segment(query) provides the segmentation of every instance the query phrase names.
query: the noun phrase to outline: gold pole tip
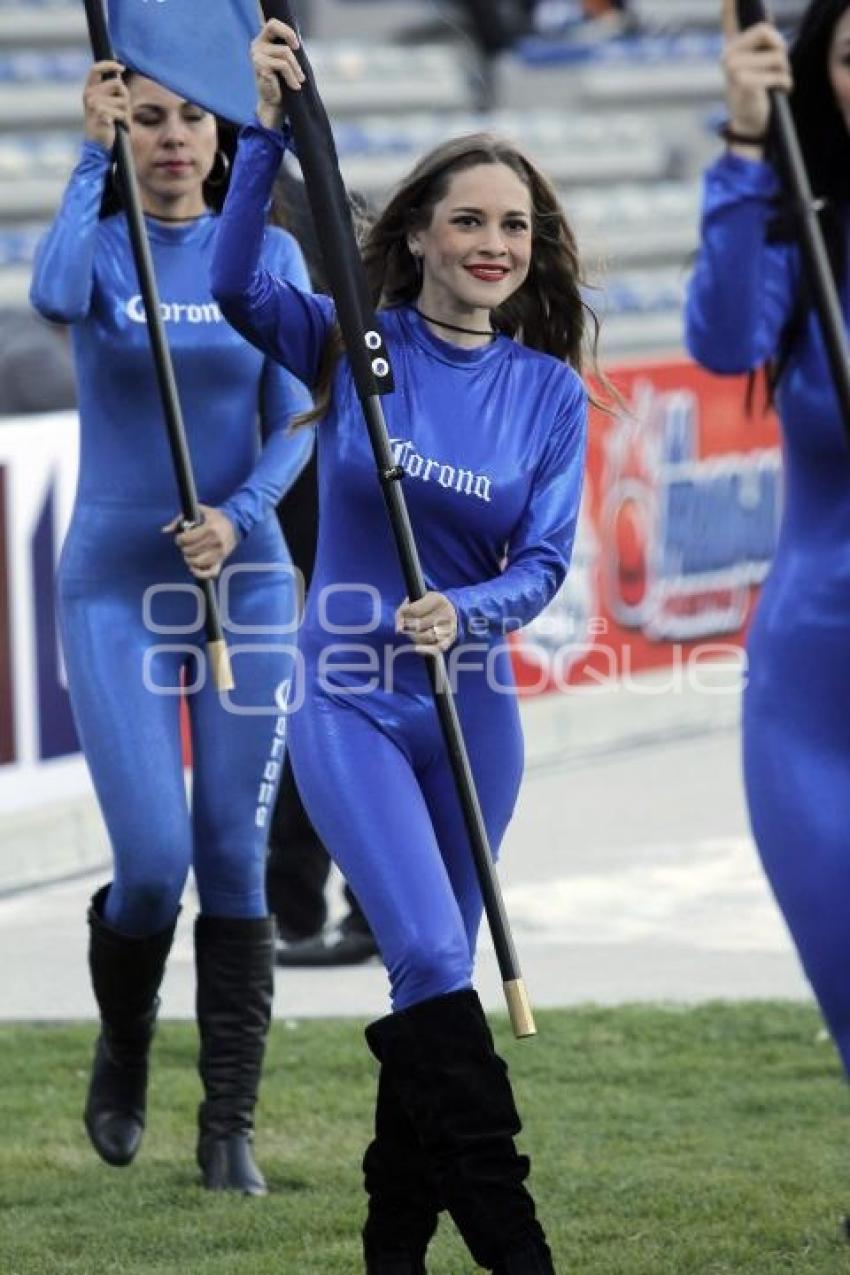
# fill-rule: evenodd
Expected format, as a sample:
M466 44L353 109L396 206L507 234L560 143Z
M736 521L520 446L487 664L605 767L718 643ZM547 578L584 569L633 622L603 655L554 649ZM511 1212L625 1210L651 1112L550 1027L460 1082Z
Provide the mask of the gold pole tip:
M524 982L521 978L504 982L504 990L511 1022L515 1037L519 1039L534 1036L537 1032L531 1007Z
M208 642L208 654L214 685L219 692L234 690L234 683L229 655L224 639Z

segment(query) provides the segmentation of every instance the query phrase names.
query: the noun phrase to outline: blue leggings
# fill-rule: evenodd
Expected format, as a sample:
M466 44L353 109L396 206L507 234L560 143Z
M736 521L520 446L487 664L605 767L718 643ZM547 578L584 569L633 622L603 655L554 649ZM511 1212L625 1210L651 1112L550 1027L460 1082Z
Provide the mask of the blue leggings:
M375 936L389 974L392 1004L397 1011L428 998L470 987L482 903L454 781L431 697L404 694L338 697L309 681L305 701L291 714L289 729L292 761L298 787L315 827L358 899ZM483 681L463 685L457 703L491 846L496 854L514 808L522 774L523 748L515 695L492 692Z
M155 601L156 625L171 632L150 633L142 620L142 597L147 581L132 577L121 585L65 577L60 579L60 626L75 721L110 838L114 859L114 881L107 897L105 920L124 934L145 935L157 932L173 922L191 865L194 870L202 912L220 917L249 918L267 914L264 885L267 830L285 749L284 682L292 674L291 635L260 631L270 626L283 630L292 617L294 602L288 578L273 570L238 576L230 595L232 620L256 632L226 634L231 651L236 689L225 699L213 688L206 663L187 655L186 647L206 648L201 631L175 632L192 621L197 609L185 593L162 594ZM186 795L179 723L181 678L185 679L193 757L191 805ZM177 647L149 656L153 646ZM148 659L147 685L142 674Z

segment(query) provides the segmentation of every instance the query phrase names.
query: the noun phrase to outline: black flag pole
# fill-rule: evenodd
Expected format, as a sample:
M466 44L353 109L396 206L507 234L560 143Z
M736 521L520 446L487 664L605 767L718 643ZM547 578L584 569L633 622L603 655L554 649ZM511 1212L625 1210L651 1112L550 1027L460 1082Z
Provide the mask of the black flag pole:
M306 79L301 91L292 92L283 85L287 115L290 120L327 275L368 432L409 598L417 602L427 590L401 484L403 472L393 458L380 396L393 388L392 373L385 345L377 323L355 239L350 212L330 125L303 45L296 52ZM450 758L514 1033L518 1038L537 1034L508 921L481 809L444 659L441 653L425 657L441 728ZM264 15L296 27L288 0L260 0Z
M817 203L813 196L787 92L780 89L770 89L771 107L770 134L775 146L780 176L792 201L800 247L809 286L819 320L847 437L850 442L850 356L842 311L817 213ZM738 21L742 30L770 19L762 0L736 0Z
M174 471L179 493L182 517L181 530L188 530L202 521L171 357L165 334L154 270L127 130L120 123L115 130L114 155L144 307ZM228 652L222 629L213 580L202 579L197 581L203 592L205 603L205 625L209 663L215 687L222 692L232 690L234 685ZM115 61L104 12L102 0L84 0L91 48L95 61Z

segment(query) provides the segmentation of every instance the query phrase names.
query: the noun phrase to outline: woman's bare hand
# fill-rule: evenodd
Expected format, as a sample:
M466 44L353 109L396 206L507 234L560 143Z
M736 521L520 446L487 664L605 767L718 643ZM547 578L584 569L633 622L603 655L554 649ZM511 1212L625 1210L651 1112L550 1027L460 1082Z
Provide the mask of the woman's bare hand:
M176 532L175 543L182 552L187 565L193 575L201 579L217 577L224 562L238 543L236 531L230 519L218 509L200 504L202 520L198 525L188 530L179 531L184 516L179 515L160 530L171 535Z
M258 92L257 116L266 127L279 129L283 120L283 96L280 79L293 91L299 91L305 78L295 53L300 44L297 34L291 27L277 19L269 19L251 45L251 55Z
M778 89L788 92L794 87L786 43L780 32L771 23L759 23L742 32L738 25L735 0L724 0L723 28L726 43L722 62L726 83L726 96L730 125L734 131L746 136L761 137L766 133L770 115L769 89Z
M432 655L448 649L456 640L458 629L457 615L453 604L444 595L430 590L419 600L413 603L406 599L396 612L396 630L410 637L419 653Z
M130 97L128 88L120 77L125 69L122 64L112 61L101 61L94 64L89 72L83 89L84 129L87 138L111 151L114 144L116 123L121 122L128 126L130 117Z

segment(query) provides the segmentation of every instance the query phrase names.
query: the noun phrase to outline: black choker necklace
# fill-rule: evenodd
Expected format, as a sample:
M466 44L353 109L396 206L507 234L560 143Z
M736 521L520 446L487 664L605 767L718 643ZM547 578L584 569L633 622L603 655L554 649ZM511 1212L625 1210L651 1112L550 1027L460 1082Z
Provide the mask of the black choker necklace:
M152 213L145 214L157 221L176 224L181 223L187 223L195 221L206 215L208 210L203 211L205 212L193 216L183 217L173 217Z
M414 311L424 320L435 325L449 330L471 335L482 336L487 336L493 339L497 334L492 329L488 330L479 330L466 328L439 320L425 314L417 307L413 307Z

